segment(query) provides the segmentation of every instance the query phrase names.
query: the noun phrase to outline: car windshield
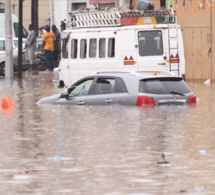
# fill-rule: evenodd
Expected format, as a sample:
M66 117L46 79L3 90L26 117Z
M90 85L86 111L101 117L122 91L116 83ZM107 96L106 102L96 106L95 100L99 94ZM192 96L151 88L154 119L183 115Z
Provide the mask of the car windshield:
M79 82L81 83L77 83L77 84L72 86L68 89L69 97L82 96L88 95L89 90L93 82L93 78L91 78L86 80Z
M140 80L139 92L141 93L160 94L176 94L181 95L192 92L182 78L178 77L170 77L168 78L153 78Z

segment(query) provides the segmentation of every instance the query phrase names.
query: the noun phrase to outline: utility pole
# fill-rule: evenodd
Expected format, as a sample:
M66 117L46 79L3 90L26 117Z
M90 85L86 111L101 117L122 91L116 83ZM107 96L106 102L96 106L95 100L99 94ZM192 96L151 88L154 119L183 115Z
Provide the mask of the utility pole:
M212 83L213 75L213 15L212 13L213 9L212 11L213 2L214 1L210 0L210 79Z
M31 23L34 27L34 29L37 35L38 35L38 0L31 0Z
M5 3L5 47L6 45L5 54L5 77L8 78L12 78L14 74L13 63L13 55L12 32L12 24L11 7L11 0L6 0Z
M20 78L21 80L22 76L22 34L23 18L23 0L19 0L19 22L18 37L18 78Z

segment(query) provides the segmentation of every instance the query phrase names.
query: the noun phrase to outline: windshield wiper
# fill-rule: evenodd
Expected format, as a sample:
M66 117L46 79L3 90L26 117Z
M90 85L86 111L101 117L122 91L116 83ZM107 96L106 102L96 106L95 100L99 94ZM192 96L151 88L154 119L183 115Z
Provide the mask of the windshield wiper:
M182 93L174 91L169 92L172 94L174 94L184 96L186 96Z

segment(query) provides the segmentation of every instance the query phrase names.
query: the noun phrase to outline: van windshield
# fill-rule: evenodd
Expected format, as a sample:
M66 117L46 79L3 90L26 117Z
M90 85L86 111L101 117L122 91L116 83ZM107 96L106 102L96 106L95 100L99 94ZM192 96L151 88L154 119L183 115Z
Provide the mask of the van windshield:
M173 94L173 92L174 92L178 94L183 94L190 93L191 91L187 84L186 84L182 78L178 77L163 77L159 78L152 78L148 79L140 80L139 91L141 93L160 94Z
M15 33L15 37L18 37L19 33L19 23L15 23L15 21L13 24ZM23 38L27 38L28 34L28 33L24 27L22 27L22 36Z
M142 31L138 32L138 37L139 51L139 55L142 56L148 56L163 55L163 47L162 32L159 30L155 30L151 31Z

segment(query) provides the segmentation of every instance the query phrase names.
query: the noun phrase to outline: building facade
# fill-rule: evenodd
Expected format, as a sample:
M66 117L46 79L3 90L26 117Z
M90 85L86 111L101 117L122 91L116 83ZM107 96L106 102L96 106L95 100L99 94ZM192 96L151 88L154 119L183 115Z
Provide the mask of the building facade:
M38 21L38 26L40 27L49 24L50 16L50 2L48 1L41 1L39 0L38 3L38 10L39 14ZM31 0L27 0L23 1L23 25L27 30L30 23L31 25ZM12 13L19 17L19 0L13 0L11 1L12 9Z

